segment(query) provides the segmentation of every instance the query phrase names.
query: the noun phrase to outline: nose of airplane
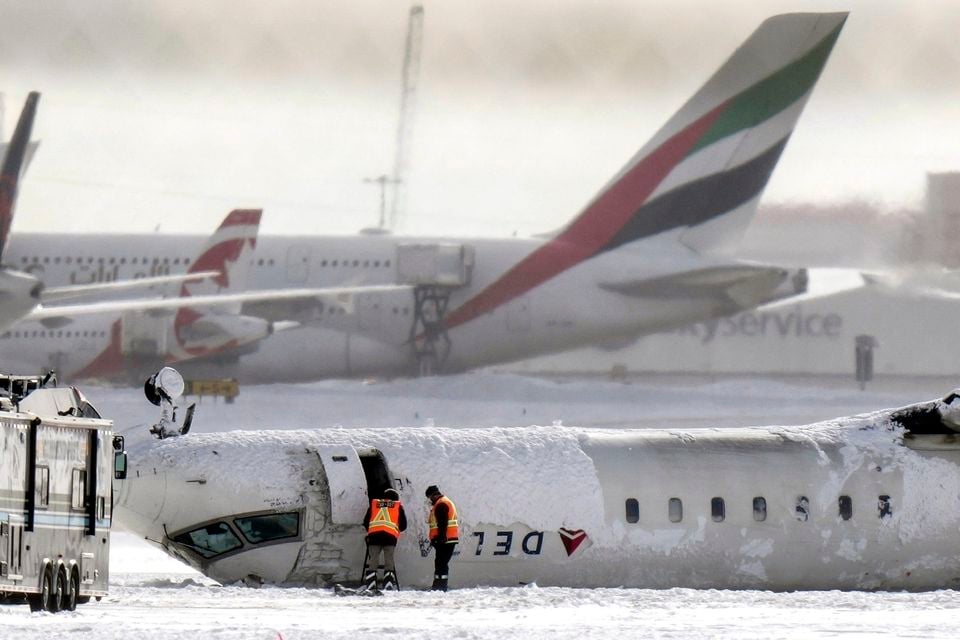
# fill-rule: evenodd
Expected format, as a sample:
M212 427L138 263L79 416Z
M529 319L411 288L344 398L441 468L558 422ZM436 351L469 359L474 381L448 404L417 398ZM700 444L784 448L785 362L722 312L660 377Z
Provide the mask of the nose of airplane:
M130 452L127 477L122 480L115 480L114 495L114 516L116 524L122 528L148 539L160 541L164 533L163 526L170 508L174 503L167 494L170 469L152 449ZM152 443L156 449L163 443Z

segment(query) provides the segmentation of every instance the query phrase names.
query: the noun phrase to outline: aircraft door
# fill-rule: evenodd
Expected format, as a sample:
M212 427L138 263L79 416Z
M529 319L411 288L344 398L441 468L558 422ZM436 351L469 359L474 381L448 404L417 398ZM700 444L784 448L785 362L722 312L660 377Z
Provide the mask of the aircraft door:
M287 282L291 284L302 284L306 282L309 275L310 250L309 246L303 245L293 245L287 250L286 269L286 274Z
M508 304L506 308L506 322L508 330L516 333L520 333L529 331L531 327L530 306L530 299L525 296L516 299Z
M357 305L358 321L360 329L370 331L379 329L381 324L382 300L381 294L377 293L369 293L357 295Z
M329 488L331 519L334 524L359 525L369 504L367 492L367 480L363 465L356 450L348 445L324 445L316 448L315 452L323 466Z

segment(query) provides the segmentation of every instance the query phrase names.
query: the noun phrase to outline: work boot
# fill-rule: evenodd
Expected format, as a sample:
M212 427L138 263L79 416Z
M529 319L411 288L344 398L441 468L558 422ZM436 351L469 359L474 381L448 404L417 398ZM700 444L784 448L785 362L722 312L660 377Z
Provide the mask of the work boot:
M435 576L431 589L431 590L436 591L447 591L447 579Z
M395 572L390 570L384 572L383 583L382 589L386 591L398 591L400 590L397 578Z
M377 573L374 571L369 571L364 575L363 582L361 589L364 590L377 590L378 586Z

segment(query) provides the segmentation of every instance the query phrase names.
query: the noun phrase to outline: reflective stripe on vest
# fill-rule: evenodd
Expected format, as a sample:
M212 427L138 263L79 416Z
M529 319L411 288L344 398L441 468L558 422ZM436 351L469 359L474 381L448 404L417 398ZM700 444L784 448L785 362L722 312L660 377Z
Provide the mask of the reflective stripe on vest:
M399 501L379 499L372 499L370 507L371 515L367 530L368 534L381 533L386 533L398 540L400 536L399 523L400 505Z
M436 517L436 509L441 504L447 505L448 509L448 520L446 538L448 542L458 541L459 533L457 512L456 508L451 500L445 496L441 496L433 506L430 513L428 522L429 526L429 532L428 536L431 541L435 539L439 533Z

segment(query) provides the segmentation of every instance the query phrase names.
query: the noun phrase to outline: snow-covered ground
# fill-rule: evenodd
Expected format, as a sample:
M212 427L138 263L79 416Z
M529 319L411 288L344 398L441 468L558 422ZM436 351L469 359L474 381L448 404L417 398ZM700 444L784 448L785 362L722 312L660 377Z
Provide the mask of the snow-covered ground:
M378 598L340 598L325 590L218 586L128 534L115 533L111 557L111 594L101 602L83 605L75 613L31 613L26 606L0 606L0 638L262 638L380 638L385 634L400 638L606 638L610 637L723 638L897 637L954 638L960 636L960 593L949 590L923 594L839 592L785 593L674 590L521 588L456 590L446 594L407 591ZM514 375L481 373L445 378L370 383L337 381L300 385L276 385L244 388L234 404L203 400L193 426L198 432L250 428L290 428L422 426L508 426L561 424L586 427L725 426L756 424L795 424L905 404L946 394L951 381L881 381L863 393L850 381L661 378L629 381L532 379ZM135 389L84 389L103 414L115 419L132 444L143 440L156 412Z

